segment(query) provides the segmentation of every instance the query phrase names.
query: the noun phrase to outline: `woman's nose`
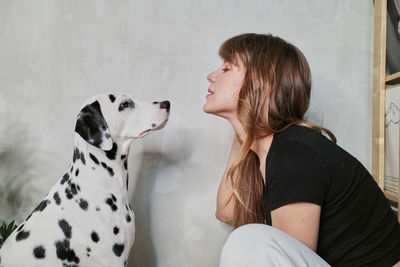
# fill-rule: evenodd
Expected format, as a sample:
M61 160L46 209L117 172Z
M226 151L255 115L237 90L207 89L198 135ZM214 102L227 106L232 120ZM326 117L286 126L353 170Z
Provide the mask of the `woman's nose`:
M215 71L210 73L207 75L207 80L211 83L215 81Z

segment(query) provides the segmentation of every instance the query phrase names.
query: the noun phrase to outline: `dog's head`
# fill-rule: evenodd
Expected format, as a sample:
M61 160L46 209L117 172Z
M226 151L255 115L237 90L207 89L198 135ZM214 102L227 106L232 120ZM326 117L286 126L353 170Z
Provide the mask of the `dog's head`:
M125 94L113 94L103 94L95 96L87 100L77 117L75 132L81 136L86 142L101 149L106 151L111 150L113 146L113 142L117 142L132 139L144 137L151 131L160 129L166 124L169 115L170 105L169 101L146 103L140 102Z

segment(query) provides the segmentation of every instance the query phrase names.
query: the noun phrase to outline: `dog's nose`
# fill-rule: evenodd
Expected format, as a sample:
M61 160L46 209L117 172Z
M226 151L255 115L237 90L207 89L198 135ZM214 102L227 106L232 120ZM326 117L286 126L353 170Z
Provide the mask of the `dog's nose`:
M160 104L160 108L162 109L166 109L168 113L170 109L170 102L168 101L162 101Z

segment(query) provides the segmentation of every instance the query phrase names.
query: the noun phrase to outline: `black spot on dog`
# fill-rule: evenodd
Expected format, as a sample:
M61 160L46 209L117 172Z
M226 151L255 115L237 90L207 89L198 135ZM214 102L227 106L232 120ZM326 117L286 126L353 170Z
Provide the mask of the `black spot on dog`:
M129 214L127 214L126 217L126 221L129 223L131 220L131 218Z
M126 171L127 169L127 160L124 161L124 167Z
M69 179L68 183L68 187L65 188L65 194L68 199L70 199L74 197L74 195L78 194L78 191L75 183L72 183Z
M114 211L118 210L118 209L117 205L114 204L111 199L107 199L107 202L105 202L109 205L110 205L112 211Z
M82 199L80 199L79 205L83 210L87 210L88 208L88 202L86 200Z
M24 240L28 238L30 234L30 231L20 231L22 232L18 232L18 234L16 236L16 241L20 241Z
M124 244L119 244L115 243L112 250L113 250L114 254L119 257L122 255L124 248Z
M76 124L75 130L85 141L94 146L100 148L103 141L103 129L107 129L105 120L102 114L99 102L97 100L91 104L87 105L82 109L78 115L78 118Z
M113 232L115 235L119 233L119 229L116 225L113 229Z
M74 153L74 154L72 158L72 160L75 164L75 160L76 161L79 159L81 159L81 155L83 155L83 153L79 151L80 150L76 147L75 146Z
M101 209L98 207L96 207L96 211L100 211Z
M87 252L91 252L91 248L89 247L87 247Z
M77 187L76 185L78 191L81 191L80 187L77 183Z
M114 173L112 168L111 167L107 167L107 171L109 172L110 176L114 176Z
M68 173L66 173L61 180L61 182L59 183L64 184L70 177Z
M99 161L93 154L89 153L89 157L98 165L99 165Z
M60 205L61 201L61 199L58 193L59 192L55 192L53 196L53 200L54 199L56 204L59 205Z
M77 195L78 193L77 187L75 183L73 183L70 181L68 181L69 186L65 188L65 192L66 196L68 199L72 199L74 195Z
M114 95L110 94L109 96L109 100L110 99L113 104L115 100L116 99Z
M72 234L72 228L68 222L64 219L60 220L59 221L59 226L63 232L66 238L70 239Z
M70 248L70 244L69 240L65 239L62 241L57 241L55 244L57 257L62 261L67 260L68 262L72 262L79 263L80 260L76 255L73 249Z
M127 261L125 259L124 263L124 267L127 266Z
M66 196L68 199L72 199L73 198L73 194L72 194L70 189L69 188L65 188L65 192Z
M109 158L110 160L114 160L116 157L118 147L116 143L113 143L112 149L108 151L105 151L105 153L108 159Z
M126 187L128 191L129 178L129 175L127 172L126 183Z
M101 165L105 168L107 168L107 164L103 162L101 162Z
M152 125L152 128L155 128L157 125L154 123L152 123L151 127Z
M100 240L98 234L94 231L92 231L91 236L92 241L96 243Z
M77 159L80 159L80 152L78 148L76 147L75 147L73 155L73 163L75 163Z
M34 258L41 259L45 258L45 250L43 246L38 246L33 249L33 255L36 257Z
M39 204L33 211L34 212L40 211L41 212L45 209L50 202L49 200L42 200Z
M116 198L114 194L111 194L112 199L115 203L117 199Z
M76 186L76 184L75 183L71 183L70 186L71 191L75 196L78 192Z
M80 153L80 158L84 166L85 164L86 166L86 162L83 152Z
M107 203L105 204L108 204L112 210L113 211L119 210L118 209L117 205L116 205L114 200L111 198L107 198L105 202Z
M125 153L124 155L121 155L121 160L125 159L126 157Z
M129 212L129 209L127 204L125 204L125 207L128 212Z
M132 211L132 208L130 202L129 205L128 205L130 210Z
M75 172L75 176L78 176L79 174L79 170L78 168Z

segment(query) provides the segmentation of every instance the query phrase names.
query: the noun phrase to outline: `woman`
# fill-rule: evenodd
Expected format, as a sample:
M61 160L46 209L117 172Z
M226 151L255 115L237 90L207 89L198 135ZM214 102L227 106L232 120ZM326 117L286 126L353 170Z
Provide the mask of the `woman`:
M400 226L388 202L371 176L361 163L337 145L334 135L328 130L311 123L303 118L310 102L311 76L308 64L304 56L298 48L277 37L259 34L243 34L225 41L218 52L223 60L222 66L207 76L210 85L206 103L203 108L206 113L217 115L229 121L234 129L235 135L227 165L218 190L216 218L224 222L233 224L234 228L222 251L220 265L225 266L328 266L392 266L400 261Z

